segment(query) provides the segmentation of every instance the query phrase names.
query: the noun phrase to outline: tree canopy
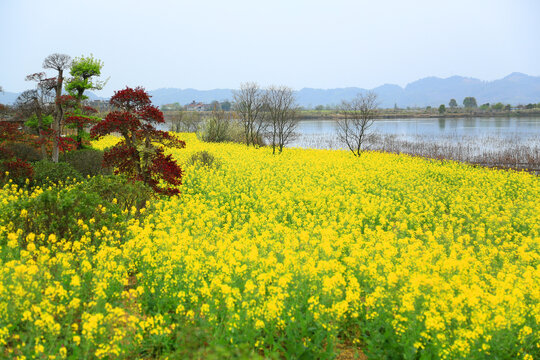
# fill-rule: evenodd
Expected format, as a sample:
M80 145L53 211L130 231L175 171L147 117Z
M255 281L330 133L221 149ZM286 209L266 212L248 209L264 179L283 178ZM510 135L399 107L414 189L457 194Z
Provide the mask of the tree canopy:
M104 161L107 165L115 167L117 173L122 173L134 180L142 181L151 187L155 192L167 195L174 195L180 193L176 186L182 183L182 171L170 155L164 155L164 146L180 148L185 147L185 143L166 132L156 129L155 125L165 122L163 114L159 109L151 104L150 97L143 88L139 87L134 89L127 87L125 89L118 91L111 97L110 104L117 109L109 113L106 118L91 129L91 136L97 138L114 133L119 133L123 138L119 143L105 152ZM167 185L162 186L160 181Z
M95 77L99 77L104 64L101 60L96 59L91 55L87 57L82 56L73 60L70 71L71 78L66 81L65 90L71 95L80 100L86 99L87 97L83 95L85 90L101 90L106 82L94 79Z
M477 102L475 98L476 97L467 97L463 99L463 104L465 108L477 108Z

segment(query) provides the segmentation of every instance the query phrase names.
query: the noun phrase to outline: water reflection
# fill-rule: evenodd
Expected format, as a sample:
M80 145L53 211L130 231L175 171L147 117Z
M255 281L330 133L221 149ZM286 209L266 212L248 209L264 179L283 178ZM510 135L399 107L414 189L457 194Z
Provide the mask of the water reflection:
M439 129L444 131L444 130L446 126L446 119L444 118L440 118L438 119Z
M384 119L376 120L373 130L381 134L387 134L405 136L425 135L436 136L485 136L489 135L508 136L519 136L540 135L540 117L524 118L481 118L471 117L469 118L448 118L416 119ZM308 120L300 122L297 132L302 135L310 135L337 134L336 120L324 120Z

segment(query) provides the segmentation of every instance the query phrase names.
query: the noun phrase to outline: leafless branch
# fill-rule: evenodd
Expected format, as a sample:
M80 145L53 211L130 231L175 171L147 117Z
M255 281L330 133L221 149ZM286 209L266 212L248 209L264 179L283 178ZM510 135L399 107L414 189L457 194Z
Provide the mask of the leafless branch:
M352 101L343 101L339 108L343 117L339 119L337 123L338 137L340 141L344 143L355 156L360 156L371 128L373 126L378 104L377 103L377 95L373 92L368 92L364 94L358 94Z
M275 155L276 147L281 154L284 146L290 142L294 138L299 119L298 118L298 108L295 97L294 92L291 88L284 86L272 86L267 89L265 96L266 109L268 114L268 121L269 129L268 136L271 141L273 152Z
M43 68L48 69L52 69L60 72L70 67L72 60L70 56L65 54L62 54L54 53L46 57L43 63Z
M244 135L247 146L251 144L255 145L260 145L262 134L264 133L266 126L264 108L264 94L257 83L250 82L240 84L240 90L233 92L234 108L240 120L244 130Z

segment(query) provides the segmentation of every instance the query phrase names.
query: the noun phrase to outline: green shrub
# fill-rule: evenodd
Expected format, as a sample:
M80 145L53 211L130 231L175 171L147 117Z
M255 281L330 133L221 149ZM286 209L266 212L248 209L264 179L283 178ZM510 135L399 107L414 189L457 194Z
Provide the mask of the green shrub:
M201 126L197 134L200 139L206 142L224 142L229 141L229 133L230 121L227 119L222 119L215 117L211 117L206 119L202 122Z
M93 245L99 245L102 241L99 235L103 228L113 229L121 233L127 231L127 223L130 218L141 214L130 210L132 206L143 206L147 199L146 194L152 194L141 182L132 183L124 178L115 176L93 177L90 181L66 188L54 187L45 191L36 197L23 199L10 203L1 209L3 215L0 219L0 225L21 229L23 233L22 240L30 233L39 234L55 234L58 239L64 238L69 241L80 239L83 235L90 236ZM48 246L47 239L35 244ZM21 216L22 210L26 210L26 216ZM23 242L22 247L27 245Z
M203 150L205 151L199 151L194 153L189 157L187 161L187 165L194 165L199 164L203 166L205 166L209 168L219 168L221 164L220 164L219 160L215 158L212 154L207 151Z
M96 149L83 149L81 150L71 151L61 156L60 160L64 162L68 163L84 177L100 175L108 175L112 174L112 170L109 168L103 168L103 156L104 152Z
M230 142L245 143L245 138L244 131L241 125L236 121L226 117L220 116L214 117L214 116L204 120L200 125L197 135L200 140L207 142Z
M15 143L9 143L4 146L18 159L29 162L34 162L38 161L42 159L40 152L37 149L30 145L23 143L13 142Z
M139 210L144 207L153 195L153 190L141 181L133 181L121 175L112 175L110 176L98 176L91 179L84 184L84 190L98 194L104 201L111 203L116 202L123 209L130 209L134 207Z
M103 205L103 201L98 194L87 192L77 188L69 189L52 188L43 192L39 196L15 202L11 208L11 221L16 229L22 230L25 235L30 233L39 234L55 234L59 239L64 238L68 240L79 239L88 231L93 232L105 226L112 229L116 224L116 219L113 214L117 217L122 215L120 209L109 205L105 213L99 210L99 205ZM79 219L85 222L89 229L82 228L78 223ZM27 216L17 216L24 208L27 212Z
M30 128L33 130L38 131L39 122L37 116L34 114L24 123L26 127ZM42 125L44 129L49 128L53 121L53 116L51 115L44 115L42 119Z
M33 164L34 172L33 186L46 186L53 183L64 182L68 180L79 181L84 180L80 173L69 164L65 162L54 163L46 160L42 160Z

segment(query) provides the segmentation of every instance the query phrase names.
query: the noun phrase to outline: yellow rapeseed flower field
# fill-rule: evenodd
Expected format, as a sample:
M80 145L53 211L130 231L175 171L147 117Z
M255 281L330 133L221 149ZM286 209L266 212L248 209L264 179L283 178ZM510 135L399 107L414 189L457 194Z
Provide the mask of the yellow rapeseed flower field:
M127 233L105 228L70 242L50 234L24 234L7 222L0 229L0 358L177 358L206 357L205 348L244 349L244 354L293 358L336 358L343 349L355 349L374 359L540 359L540 178L529 174L472 167L468 165L366 151L359 159L344 151L288 149L276 157L266 148L256 149L237 144L211 144L199 142L192 133L180 135L188 141L186 149L170 150L186 172L180 196L153 202L142 220L130 220ZM0 191L0 204L7 204L44 190L29 192L9 185ZM205 149L218 160L212 167L187 161L191 155ZM117 139L109 137L93 144L100 149L113 144ZM99 246L91 241L97 236L104 240Z

